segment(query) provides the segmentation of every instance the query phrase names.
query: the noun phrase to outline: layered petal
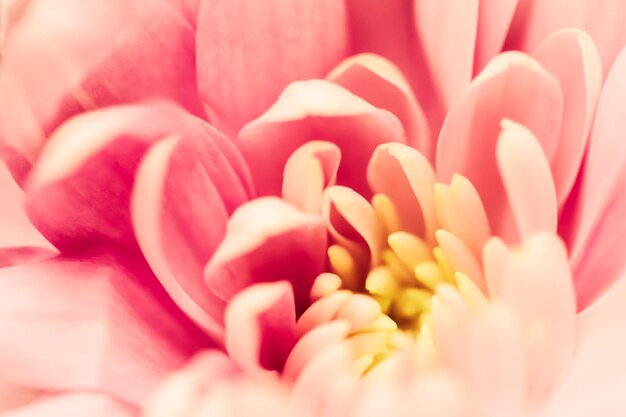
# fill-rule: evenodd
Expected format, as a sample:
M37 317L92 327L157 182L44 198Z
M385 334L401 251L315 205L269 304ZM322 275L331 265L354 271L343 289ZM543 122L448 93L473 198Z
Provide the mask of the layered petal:
M478 3L478 26L476 36L476 40L474 60L474 73L477 74L483 69L490 59L499 53L502 49L519 0L480 0Z
M405 132L399 120L389 112L375 107L341 87L331 82L319 80L294 83L287 87L275 104L262 116L244 127L239 134L237 142L248 164L260 195L278 195L281 187L283 170L290 155L303 144L312 140L325 140L336 144L342 152L343 161L337 174L337 185L347 185L365 195L369 192L365 180L365 172L368 161L375 147L381 143L405 141Z
M164 375L180 366L200 345L211 345L182 315L160 289L150 272L140 268L127 269L108 258L97 257L87 260L56 259L1 269L0 276L3 298L0 309L0 327L3 335L0 339L0 366L3 380L18 385L53 391L78 389L95 390L113 395L131 403L140 404Z
M495 161L495 151L501 120L507 118L528 127L538 140L548 161L552 161L558 142L559 128L562 115L562 94L558 81L531 58L515 51L497 56L474 81L448 115L440 133L437 152L437 173L444 182L449 181L453 174L460 173L471 181L480 195L488 215L492 231L510 240L515 239L515 234L507 225L509 213L508 203L504 197L502 181L498 173Z
M344 3L332 0L288 2L273 0L260 3L254 0L217 0L205 1L199 11L197 39L198 44L197 55L200 93L210 120L221 130L233 137L244 124L257 117L274 102L286 85L299 79L320 78L345 56L347 49L346 13Z
M606 288L623 273L625 265L623 251L626 240L626 225L623 221L623 214L626 209L626 196L623 191L626 187L626 148L623 143L623 132L621 128L626 114L623 103L626 98L626 49L619 56L605 83L598 107L597 115L592 132L581 187L576 206L573 238L571 244L571 257L579 304L579 309L584 309Z
M26 16L11 34L3 51L3 64L0 76L3 152L13 173L20 181L36 159L47 136L58 126L70 117L84 110L151 97L164 96L178 101L193 113L202 114L195 85L194 34L188 22L162 0L134 0L130 2L111 1L95 4L65 0L61 3L48 1L30 2ZM115 42L111 41L110 33L115 33ZM54 32L55 36L42 35Z
M255 283L285 280L292 283L297 312L301 313L309 303L309 294L315 278L324 270L326 259L327 236L322 219L318 216L304 214L278 198L268 197L254 200L244 205L233 214L228 223L225 237L205 269L205 279L210 289L222 300L229 301L239 292Z

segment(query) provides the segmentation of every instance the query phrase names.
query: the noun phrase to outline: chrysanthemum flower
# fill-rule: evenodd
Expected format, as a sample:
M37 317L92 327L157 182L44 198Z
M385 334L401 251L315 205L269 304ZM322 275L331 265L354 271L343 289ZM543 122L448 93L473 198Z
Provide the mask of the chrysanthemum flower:
M0 154L3 158L0 184L7 203L1 208L0 405L8 415L138 415L160 417L283 415L324 416L424 415L429 416L524 416L621 415L625 410L624 272L626 149L621 143L626 97L625 6L616 2L504 1L334 1L108 0L0 1Z

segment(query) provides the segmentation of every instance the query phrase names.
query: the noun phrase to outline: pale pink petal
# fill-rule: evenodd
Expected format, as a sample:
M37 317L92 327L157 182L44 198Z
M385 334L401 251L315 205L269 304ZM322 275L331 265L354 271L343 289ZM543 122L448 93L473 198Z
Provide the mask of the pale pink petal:
M537 234L523 241L521 248L506 256L504 265L486 268L488 273L497 272L502 274L496 277L488 277L489 281L499 281L491 294L492 299L503 304L516 318L524 345L527 372L526 391L526 406L532 410L536 410L546 403L550 395L562 380L574 356L575 340L575 321L576 303L571 274L565 247L558 237L552 234Z
M140 412L138 408L127 404L123 402L97 393L84 392L76 391L78 392L60 393L44 395L35 401L25 406L9 410L2 414L3 417L83 417L87 416L94 417L136 417L140 416Z
M144 415L151 417L188 417L195 414L207 397L224 385L237 381L241 378L241 371L226 354L216 350L208 350L200 353L187 363L182 369L178 370L166 379L151 396L144 409Z
M524 393L524 363L520 340L520 335L510 314L503 309L492 307L485 303L481 309L473 310L463 302L457 291L449 287L440 286L434 299L432 313L433 335L437 347L438 357L442 364L453 370L467 385L468 393L478 411L478 415L496 417L509 414L520 408Z
M515 234L502 228L508 211L508 204L496 164L495 151L501 120L507 118L528 127L537 138L550 162L553 158L557 146L562 110L562 95L558 81L531 58L521 53L509 52L495 57L473 82L447 116L440 133L437 152L437 171L442 181L448 182L454 173L459 173L469 179L476 188L486 209L492 230L496 235L503 235L507 239L515 239Z
M455 103L472 79L474 63L474 51L476 42L479 6L479 0L420 0L415 2L414 10L415 16L415 25L435 86L435 90L440 96L446 109Z
M560 29L573 27L582 29L589 33L598 47L605 76L609 71L614 61L626 41L626 28L623 24L623 17L626 13L626 2L612 0L520 0L518 8L507 40L506 49L521 49L527 51L533 51L550 34Z
M297 332L298 338L302 338L308 332L321 325L336 319L339 312L346 303L351 299L352 295L349 291L337 291L313 303L299 318L297 322Z
M48 390L81 389L96 390L114 395L131 403L140 404L165 374L180 366L197 349L203 344L210 346L209 341L184 318L159 287L150 272L143 269L125 269L110 259L96 258L92 260L53 259L39 263L0 269L0 283L3 299L0 305L0 373L5 381L15 384Z
M216 0L204 2L199 12L197 42L197 56L200 94L210 119L216 126L233 137L244 124L257 117L276 100L285 86L296 80L322 77L346 55L347 49L346 13L344 3L333 0L325 0L289 2L274 0L259 2L255 0Z
M205 279L210 289L223 300L228 301L240 291L255 283L286 280L291 282L295 296L297 310L300 314L309 303L311 287L316 277L323 271L326 261L327 233L321 217L304 214L278 198L268 197L254 200L237 209L228 222L226 236L205 269Z
M626 150L622 126L626 115L626 109L623 103L626 97L626 49L618 58L603 88L591 137L580 191L577 202L576 222L570 251L579 305L579 309L584 309L614 280L623 273L626 264L623 252L626 236L626 224L623 220L626 206Z
M380 56L368 53L364 53L350 58L344 61L329 74L327 78L352 92L377 107L388 110L397 116L404 126L406 133L407 143L431 159L434 153L434 146L428 124L423 111L411 89L410 85L398 68L394 63Z
M574 182L579 171L587 141L594 117L602 83L602 71L600 59L596 47L588 34L582 31L574 29L565 29L554 33L545 39L538 47L533 56L549 71L559 79L564 98L563 119L558 149L551 164L560 208L562 207L573 186Z
M3 382L0 379L0 413L26 405L32 402L42 395L42 391L38 389L34 388L25 387Z
M460 175L453 175L449 188L449 192L445 198L445 210L446 214L445 227L446 229L460 238L471 251L475 258L480 260L483 246L491 234L489 223L483 204L473 184L464 177Z
M289 202L305 212L319 215L322 201L322 195L325 188L336 184L336 178L341 158L341 151L335 144L323 141L313 141L305 144L296 150L289 158L286 164L283 176L282 195L283 199Z
M11 176L5 164L0 159L0 194L2 201L0 205L0 248L27 246L38 246L44 248L52 248L50 244L34 227L31 223L26 214L24 206L24 194L22 190Z
M525 238L536 232L543 231L557 233L557 199L555 187L552 177L549 164L539 142L527 128L506 118L502 123L502 131L499 137L496 149L496 156L499 172L502 179L517 231L521 239Z
M354 247L356 253L360 252L359 247L366 246L369 250L366 261L373 266L379 263L379 256L386 244L384 231L376 216L373 208L365 199L350 188L339 186L333 186L326 189L323 196L322 209L322 216L331 235L336 241L349 248Z
M398 215L402 230L414 233L419 236L433 236L436 226L433 197L433 188L435 177L432 166L424 156L410 147L398 144L384 144L377 147L370 161L367 172L367 179L373 191L387 195L391 200Z
M624 300L626 296L626 279L622 277L601 297L588 308L577 316L576 323L577 338L575 354L566 377L541 417L559 417L600 415L610 417L622 416L626 411L626 404L624 394L626 387L626 357L623 353L626 349L626 315Z
M226 333L225 346L230 357L249 377L264 377L268 371L282 371L288 356L296 341L295 327L296 323L296 315L292 288L288 282L284 281L279 282L258 284L249 287L242 291L233 298L226 311L225 321Z
M478 27L476 35L476 42L474 60L474 73L479 73L491 59L501 51L504 43L519 0L480 0L478 5L479 9L478 14Z
M487 288L480 261L467 246L461 238L445 230L441 229L436 232L437 243L443 252L446 259L454 269L455 271L463 273L473 281L483 293L487 294Z
M337 184L346 185L365 195L369 192L365 179L366 166L376 146L388 142L405 142L405 134L402 125L396 117L388 112L375 107L341 87L328 81L313 80L294 83L287 87L278 100L263 116L245 126L241 131L238 138L238 144L249 165L260 195L279 194L282 181L283 169L289 157L297 148L312 140L325 140L336 144L341 150L343 160L337 175Z

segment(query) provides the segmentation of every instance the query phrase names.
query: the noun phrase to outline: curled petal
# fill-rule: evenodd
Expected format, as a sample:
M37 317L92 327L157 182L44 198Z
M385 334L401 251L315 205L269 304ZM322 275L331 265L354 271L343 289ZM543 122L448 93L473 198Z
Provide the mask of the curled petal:
M387 142L405 142L405 132L398 119L390 113L375 107L341 87L328 81L312 80L304 82L296 82L287 87L278 100L266 113L243 128L238 137L238 144L249 165L260 195L278 195L281 187L283 170L290 155L298 148L307 142L320 139L334 143L341 149L343 160L337 175L337 183L351 187L364 195L368 194L369 190L365 182L365 172L368 160L377 145Z
M297 310L300 314L309 303L310 290L316 277L322 272L326 261L327 233L320 217L303 214L278 198L269 197L254 200L245 204L234 212L227 225L226 236L205 268L205 279L209 287L219 298L228 301L240 291L255 283L284 280L291 281L295 297Z

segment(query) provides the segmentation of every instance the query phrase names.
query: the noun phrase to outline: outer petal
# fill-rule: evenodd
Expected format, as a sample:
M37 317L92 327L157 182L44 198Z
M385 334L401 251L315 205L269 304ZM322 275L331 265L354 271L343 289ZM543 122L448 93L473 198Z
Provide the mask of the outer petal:
M493 232L514 240L515 234L504 228L508 209L495 162L495 149L502 119L507 118L527 126L538 139L548 160L552 160L557 145L562 109L562 96L558 81L527 56L516 52L509 52L496 57L475 80L447 117L440 133L437 154L437 171L443 181L448 182L454 173L460 173L469 179L479 192L488 215Z
M5 164L0 159L0 195L2 199L0 206L0 247L38 246L47 248L51 248L49 242L35 229L26 215L23 205L24 193L15 182L11 176Z
M592 124L602 84L602 69L599 55L593 42L589 35L582 31L573 29L564 29L549 36L542 42L534 53L535 58L548 70L559 79L564 98L563 121L558 148L551 165L558 197L559 207L562 207L573 186L575 180L579 171L587 141Z
M527 51L532 51L550 34L560 29L572 27L583 29L591 35L599 50L605 75L609 72L613 62L626 41L626 28L623 24L622 16L626 14L626 3L620 1L610 0L521 0L510 31L506 49L521 49Z
M626 209L626 148L623 141L624 136L622 127L626 114L624 103L626 99L626 49L618 58L604 86L591 138L579 196L576 207L576 220L571 249L571 256L579 304L579 309L584 309L614 280L623 273L626 265L623 250L626 240L626 224L623 220Z
M478 13L478 27L476 35L476 43L474 61L474 73L478 73L483 69L490 59L496 55L501 51L518 3L521 0L480 0L478 5L479 9Z
M626 295L626 280L622 277L600 298L586 310L577 316L577 338L575 355L566 378L541 417L554 417L600 415L610 417L622 416L626 411L626 404L623 393L626 389L626 358L624 354L626 347L626 315L624 299Z
M68 118L84 110L156 96L165 96L178 101L191 112L202 114L196 88L193 31L183 17L161 0L143 0L100 2L83 2L71 0L55 1L40 0L31 2L27 16L11 34L3 51L3 64L0 76L2 123L3 153L16 177L20 180L37 157L47 135ZM113 42L110 33L118 34Z
M474 52L476 41L479 6L479 0L417 0L415 4L415 25L435 86L435 91L440 95L445 108L449 108L458 98L471 80L474 66Z
M3 300L0 306L0 370L3 380L18 385L34 387L52 391L79 389L96 390L113 395L139 405L163 375L181 365L193 351L203 343L210 344L180 313L158 287L152 275L148 271L136 269L132 272L117 265L111 260L84 260L55 259L39 263L0 269L0 283Z
M204 105L211 120L218 128L230 135L235 135L244 124L261 114L275 100L286 85L298 79L318 78L327 72L345 56L347 44L347 36L344 2L332 0L306 0L294 2L271 0L260 2L253 0L215 0L204 2L199 13L197 41L199 46L197 53L200 89Z
M231 300L237 293L255 283L272 281L287 280L292 283L298 313L302 312L309 302L310 290L315 278L323 271L326 261L327 233L321 217L303 214L280 199L268 197L251 201L237 210L229 220L225 238L206 267L205 279L209 287L217 296L226 301Z
M405 134L401 124L396 117L386 111L378 109L346 90L328 81L314 80L310 81L294 83L287 87L278 100L264 115L244 127L238 136L238 144L249 165L260 195L279 194L284 166L290 155L299 147L308 141L321 139L337 144L344 158L338 172L337 184L349 186L364 194L368 194L368 188L365 182L365 172L368 161L376 145L387 142L405 142Z
M141 415L136 407L130 406L122 402L96 393L80 392L73 392L48 395L44 395L37 400L25 406L10 410L2 414L5 417L37 417L42 416L55 417L59 416L68 417L82 417L86 416L99 417L132 417Z

